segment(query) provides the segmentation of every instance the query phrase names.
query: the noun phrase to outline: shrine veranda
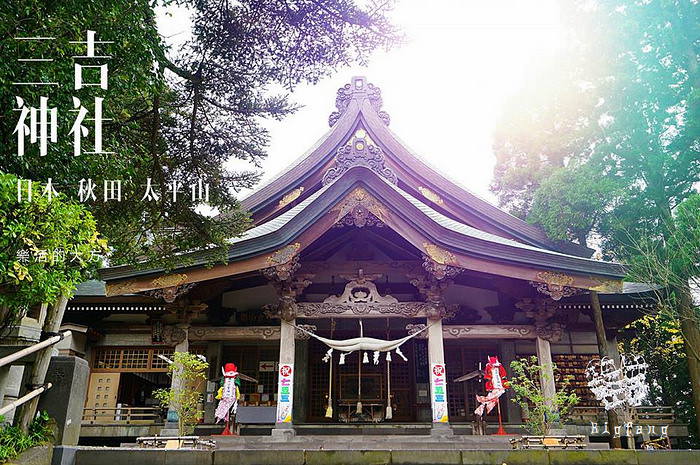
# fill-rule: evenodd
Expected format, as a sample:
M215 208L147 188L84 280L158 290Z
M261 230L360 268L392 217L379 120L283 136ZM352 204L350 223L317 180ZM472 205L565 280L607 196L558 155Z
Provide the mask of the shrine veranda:
M342 435L381 430L393 426L407 433L472 435L477 396L486 394L478 377L458 383L454 380L485 365L489 355L498 357L510 377L510 361L530 355L549 368L555 362L560 374L573 377L571 387L581 398L566 429L604 444L608 438L591 433L591 420L602 425L605 416L586 383L585 369L590 360L600 358L589 294L594 290L600 297L608 347L616 353L620 328L656 309L654 295L647 286L624 282L624 266L590 259L593 251L579 244L550 241L542 231L490 205L430 166L425 160L440 154L415 154L389 129L390 117L382 108L381 91L361 76L339 90L329 132L293 164L241 202L251 213L253 225L243 236L232 240L228 263L209 267L207 251L191 253L189 265L169 271L123 266L101 269L101 280L83 284L68 305L63 325L79 336L61 347L61 352L85 358L91 366L80 442L98 445L172 429L173 412L159 414L153 391L170 385L165 358L177 350L204 354L211 367L202 389L205 417L197 433L216 434L223 426L213 424L222 365L235 362L239 371L259 382L241 382L238 419L241 434L287 437L324 432ZM361 337L381 342L398 340L416 334L391 351L356 350L344 356L313 336L339 342ZM507 432L523 433L523 413L508 389L499 402ZM663 409L641 420L668 427L669 435L683 435L684 427ZM493 433L498 425L495 409L485 417L487 433ZM560 387L551 377L540 380L545 393L551 394ZM280 372L290 379L289 389L281 393Z

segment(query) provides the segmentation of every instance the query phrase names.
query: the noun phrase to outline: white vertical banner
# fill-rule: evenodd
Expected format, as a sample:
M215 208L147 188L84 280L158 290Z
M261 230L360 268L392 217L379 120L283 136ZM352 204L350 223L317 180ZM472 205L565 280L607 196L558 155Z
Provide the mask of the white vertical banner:
M292 423L293 392L293 364L289 363L281 363L279 367L278 392L276 423Z
M431 402L433 418L433 423L448 423L448 411L446 387L446 374L444 364L438 363L431 365Z

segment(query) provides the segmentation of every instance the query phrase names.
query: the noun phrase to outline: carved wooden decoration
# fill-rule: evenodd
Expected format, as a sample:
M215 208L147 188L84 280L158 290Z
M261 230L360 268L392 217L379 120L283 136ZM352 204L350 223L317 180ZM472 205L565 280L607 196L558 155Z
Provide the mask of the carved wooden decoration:
M537 291L552 298L553 300L557 301L565 297L572 296L582 291L576 288L570 287L574 282L574 278L566 274L546 271L541 271L536 274L537 281L530 281L530 284L535 287Z
M374 283L368 279L364 277L363 270L360 268L357 278L350 281L346 284L344 291L340 296L331 295L324 300L324 303L335 304L376 304L385 305L398 303L398 300L392 296L384 296L380 295Z
M203 341L212 340L216 341L233 340L280 340L280 328L278 324L277 326L261 326L239 327L224 326L218 327L191 327L189 330L189 341Z
M359 166L365 167L373 171L391 183L397 185L398 179L394 171L385 164L385 157L381 148L370 143L365 139L354 137L351 142L339 148L336 153L334 166L328 169L324 175L322 181L324 186L329 184L342 176L345 172L354 167Z
M188 337L188 333L185 329L172 325L166 325L163 331L163 337L165 344L174 346L184 341Z
M427 317L429 311L433 308L432 304L425 302L399 302L391 304L359 303L337 303L311 302L297 302L297 317L302 318L348 317L355 317L359 316L368 317L384 317L392 316L408 318Z
M424 242L423 247L428 257L437 263L443 265L450 265L454 266L458 265L457 258L450 252L436 245L430 243Z
M293 190L285 195L279 202L279 209L291 203L301 196L305 188L301 186Z
M488 338L511 339L535 339L537 335L536 327L529 325L442 325L443 339L483 339ZM413 334L425 328L426 324L407 324L405 327L409 335ZM416 338L427 338L427 333L422 333Z
M264 276L272 281L280 282L289 280L300 267L297 253L300 247L300 243L294 243L276 251L272 255L267 258L267 263L271 266L260 271Z
M419 185L418 189L421 194L428 200L436 204L443 205L444 203L441 197L436 193L427 188L420 186Z
M172 303L179 297L185 294L194 287L195 287L197 283L190 283L187 284L148 291L145 292L145 294L155 298L161 298L167 303Z
M276 251L270 256L267 259L267 263L271 266L286 264L294 258L300 248L300 243L294 243L286 246Z
M138 288L137 282L133 280L127 280L125 281L120 281L115 283L107 282L105 285L105 293L106 297L109 297L119 295L128 294L133 292L137 292Z
M360 206L339 220L333 226L334 228L353 227L362 227L366 226L382 228L386 225L371 212L363 212Z
M547 323L549 324L536 325L536 333L539 338L547 340L551 342L557 342L561 341L565 327L564 325L557 323Z
M183 283L187 280L187 274L170 274L168 275L164 275L152 280L151 283L154 288L163 288L177 286Z
M302 340L308 340L311 336L307 332L315 333L317 330L317 326L313 325L305 324L299 324L295 326L295 339ZM305 330L308 332L301 331L300 328Z
M346 84L337 91L335 104L337 111L333 112L329 117L329 126L334 126L341 116L345 113L352 98L354 93L365 93L371 105L383 123L388 126L390 122L390 118L388 113L381 110L383 103L380 88L370 83L366 82L365 78L361 77L355 77L350 84Z
M437 279L442 280L446 278L453 278L462 272L464 270L462 268L450 265L438 263L425 254L422 254L423 260L423 268L429 273Z
M346 224L346 216L352 218L352 225L359 227L363 227L370 224L370 214L374 216L378 221L383 222L386 214L385 208L381 203L362 187L357 187L342 200L332 211L338 212L336 222Z

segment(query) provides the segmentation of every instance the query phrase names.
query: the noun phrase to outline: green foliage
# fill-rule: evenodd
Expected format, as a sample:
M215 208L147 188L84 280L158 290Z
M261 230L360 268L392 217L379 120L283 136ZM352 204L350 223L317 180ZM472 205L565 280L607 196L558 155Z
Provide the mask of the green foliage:
M692 407L693 394L687 364L688 353L695 355L700 348L688 343L688 336L684 334L682 322L690 322L697 326L700 321L700 309L694 305L681 315L679 311L683 302L683 294L690 287L697 289L700 282L700 194L690 196L680 204L664 227L666 234L645 234L635 238L630 233L626 250L630 268L630 279L655 286L658 303L658 313L646 316L630 325L636 334L623 348L623 352L643 354L649 365L648 377L652 403L656 405L671 405L679 418L690 425L697 423L697 413ZM698 445L697 429L690 427L689 444Z
M687 366L687 358L683 348L685 343L677 317L670 315L665 311L658 315L647 315L631 324L629 329L634 329L634 336L620 343L620 351L623 355L627 354L642 355L649 366L647 370L647 377L649 388L649 395L648 400L651 405L664 405L673 406L674 412L680 422L692 425L695 419L691 386ZM689 427L688 446L696 442L694 429Z
M0 172L0 308L2 312L2 323L7 326L21 317L28 307L45 302L53 302L62 294L69 295L78 284L88 278L99 264L93 253L102 254L107 252L105 240L99 238L93 217L84 207L62 196L49 200L41 195L42 187L39 183L33 183L32 190L33 202L19 202L17 196L17 178ZM18 257L18 253L37 253L42 250L48 252L45 263L31 257L26 262ZM59 253L60 249L66 254L63 258Z
M539 365L536 356L517 360L513 360L510 365L512 372L510 387L515 395L513 401L530 413L526 426L529 432L534 435L548 435L553 425L557 423L566 416L579 400L575 393L567 391L571 379L563 379L559 384L553 397L545 396L539 382L540 378L549 379L547 371L548 365ZM556 364L551 365L555 378L557 373Z
M570 167L556 169L550 176L542 181L540 186L535 193L528 219L542 227L551 239L573 241L586 246L588 233L598 225L604 212L600 208L600 204L609 205L624 195L619 190L614 180L604 177L588 164L578 168Z
M31 424L27 433L23 432L18 426L3 425L0 431L0 463L4 463L15 458L19 454L28 449L44 443L50 440L53 434L51 427L49 423L50 419L47 412L43 411L37 415Z
M500 203L521 217L540 225L553 237L582 241L592 233L601 238L608 257L624 258L628 235L663 234L663 222L694 191L693 185L700 180L700 126L697 121L700 110L700 73L698 66L700 24L697 20L697 6L691 2L653 0L648 2L626 1L616 3L589 1L561 2L562 13L570 34L568 45L548 64L539 63L520 94L507 102L496 133L495 148L497 163L492 190L498 195Z
M668 358L685 361L700 371L700 315L691 298L691 284L699 282L700 204L697 185L700 180L700 41L700 25L697 2L678 0L624 0L617 2L578 0L560 2L571 41L551 65L536 64L545 71L527 82L521 93L527 100L512 99L504 109L495 144L497 163L493 188L501 204L546 230L552 238L575 240L582 243L593 238L606 258L631 264L628 279L657 287L662 309L658 322L644 321L637 328L641 337L673 349L673 355L646 358L653 364L648 382L658 382L651 374L665 372L668 385L660 391L666 401L683 401L669 392L692 393L697 417L700 413L700 376L689 377L680 363L667 364ZM682 352L677 337L668 329L676 327L682 331ZM687 417L695 434L700 434L700 429L694 428L692 414ZM556 66L564 71L549 73Z
M281 119L297 109L285 93L273 94L270 89L291 88L301 82L316 82L342 65L366 61L373 49L391 46L399 37L384 15L391 2L369 2L360 7L352 1L322 2L307 0L296 2L266 1L217 2L206 0L68 0L57 2L31 0L0 3L0 48L7 59L0 62L0 169L26 179L46 181L50 177L75 199L82 178L97 182L97 200L86 203L112 248L111 263L171 268L188 262L185 252L207 248L210 262L226 261L229 239L241 234L250 223L235 197L238 190L254 185L261 173L255 171L265 155L269 137L263 118ZM36 144L28 145L24 157L17 156L15 128L18 118L16 96L22 97L28 106L37 107L41 96L49 97L49 106L58 108L58 143L49 143L48 155L39 157ZM74 156L70 131L75 115L72 111L74 95L88 109L88 118L93 116L94 96L104 97L104 114L103 147L115 153ZM97 54L111 55L112 59L98 62L109 65L109 89L103 92L92 87L73 90L74 55L84 55L86 46L69 43L86 39L87 29L96 31L96 39L115 43L95 45ZM184 7L192 12L192 38L178 50L170 50L157 32L155 8ZM203 215L200 201L192 198L190 187L200 179L209 184L209 206L221 213L214 217ZM122 201L102 201L103 180L122 180ZM11 82L37 80L58 82L60 86L13 86ZM152 201L143 199L148 178L160 197ZM15 58L41 57L54 58L50 64L18 62ZM251 163L250 169L239 171L229 169L233 158ZM56 37L38 44L13 38L28 36ZM92 150L92 125L85 123L91 133L83 140L84 150ZM180 193L173 201L173 182Z
M202 417L203 411L198 408L202 400L201 387L206 380L208 364L196 355L188 352L175 352L172 358L173 362L169 366L169 373L173 380L171 387L167 389L159 389L152 394L165 407L171 406L178 414L178 427L179 435L183 436L193 429L198 420Z

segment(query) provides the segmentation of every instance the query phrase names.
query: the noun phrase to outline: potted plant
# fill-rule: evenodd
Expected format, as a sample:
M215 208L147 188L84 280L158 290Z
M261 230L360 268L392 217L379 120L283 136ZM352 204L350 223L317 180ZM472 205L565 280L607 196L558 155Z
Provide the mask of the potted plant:
M552 370L546 365L540 365L534 355L530 357L512 361L510 365L512 373L510 384L514 394L513 401L520 405L522 409L528 413L528 417L525 423L526 428L531 435L548 437L552 429L575 405L579 400L576 394L567 390L571 379L564 378L556 390L554 396L545 396L540 383L540 379L548 379L550 373L557 373L556 365L552 364ZM552 444L555 440L545 442L543 437L543 442Z

